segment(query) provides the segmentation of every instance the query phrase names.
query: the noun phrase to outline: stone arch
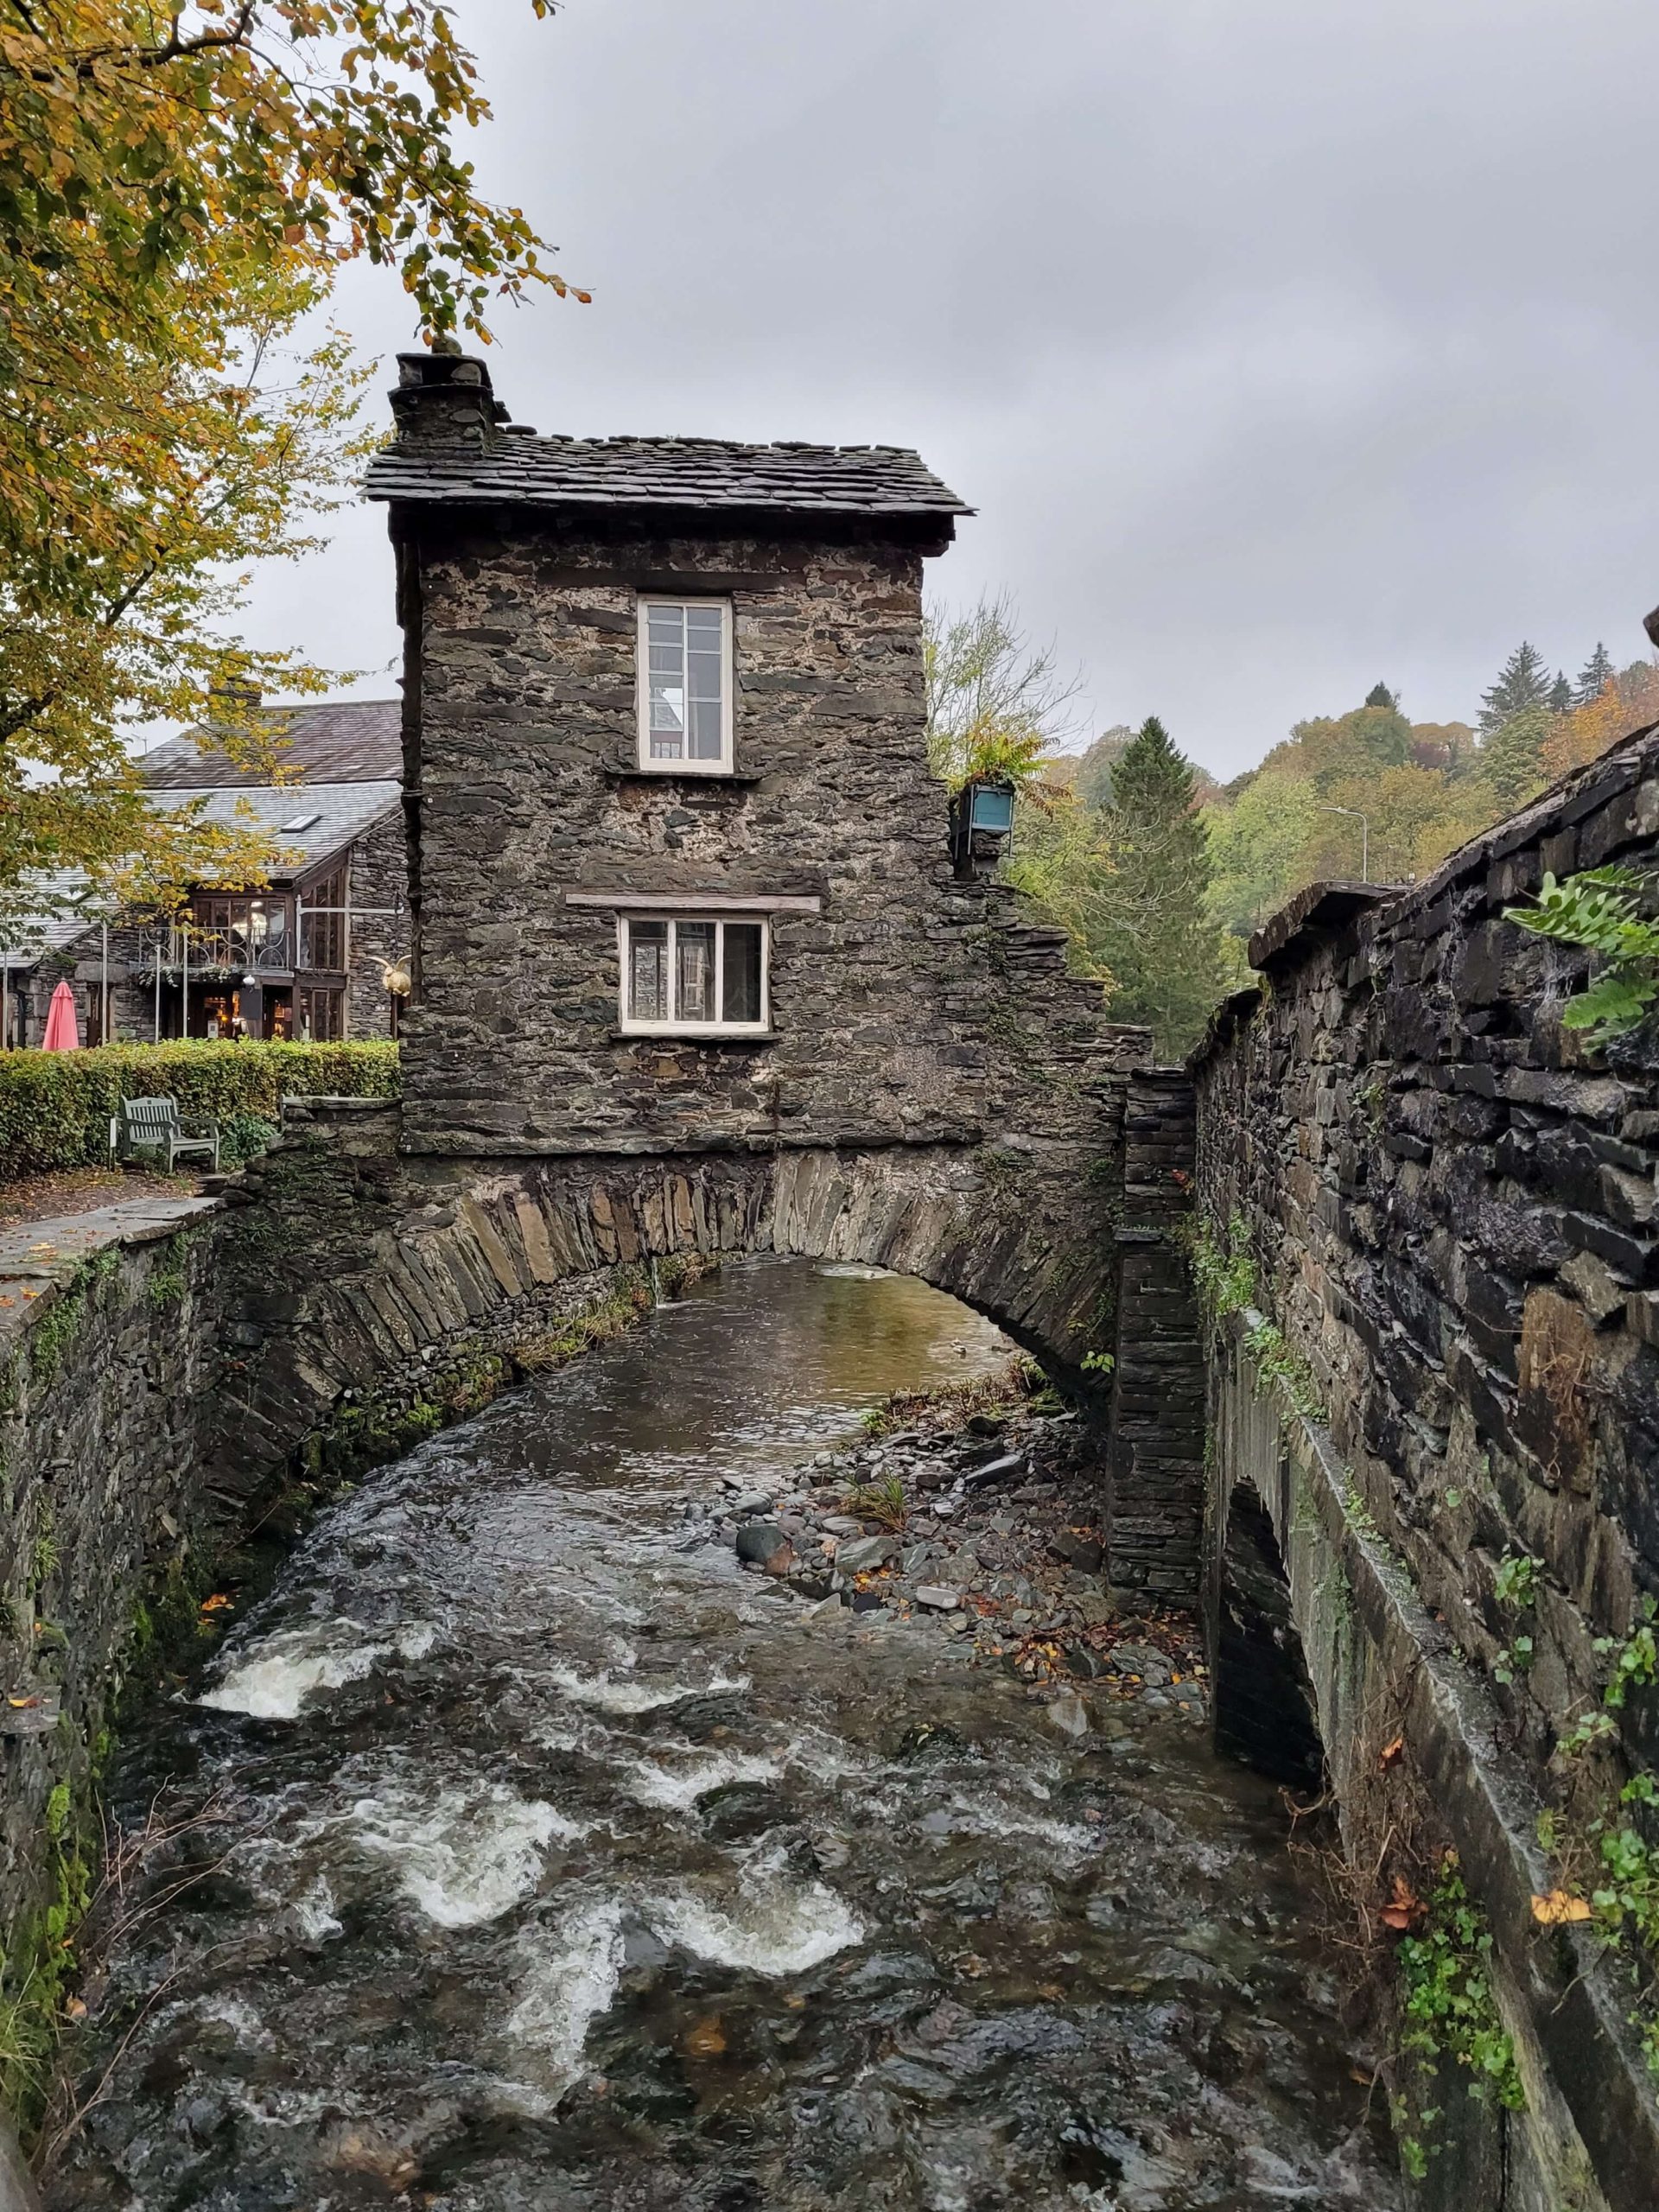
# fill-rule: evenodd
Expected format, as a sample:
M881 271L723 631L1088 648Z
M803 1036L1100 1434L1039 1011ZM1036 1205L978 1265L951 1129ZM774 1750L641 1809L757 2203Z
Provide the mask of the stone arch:
M1315 1796L1325 1788L1325 1760L1314 1694L1296 1622L1290 1584L1268 1510L1259 1493L1246 1481L1230 1484L1215 1565L1215 1601L1210 1643L1213 1668L1215 1742L1218 1750L1291 1789Z
M401 1154L397 1107L391 1102L316 1101L289 1104L283 1141L247 1177L219 1224L218 1268L228 1281L223 1387L215 1393L209 1484L230 1496L247 1495L338 1424L342 1408L396 1449L408 1433L402 1414L434 1402L429 1383L460 1361L503 1361L538 1331L614 1294L620 1272L675 1257L775 1252L867 1262L918 1276L988 1317L1046 1362L1077 1373L1090 1350L1113 1343L1116 1252L1112 1208L1070 1152L1057 1163L1012 1147L933 1146L458 1160Z

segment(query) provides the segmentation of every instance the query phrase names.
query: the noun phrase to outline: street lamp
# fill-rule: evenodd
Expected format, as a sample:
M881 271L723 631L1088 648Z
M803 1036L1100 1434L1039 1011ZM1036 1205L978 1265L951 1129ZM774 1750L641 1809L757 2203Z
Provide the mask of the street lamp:
M1319 810L1358 819L1362 825L1362 856L1361 881L1369 881L1369 827L1367 817L1361 810L1328 804L1320 806Z

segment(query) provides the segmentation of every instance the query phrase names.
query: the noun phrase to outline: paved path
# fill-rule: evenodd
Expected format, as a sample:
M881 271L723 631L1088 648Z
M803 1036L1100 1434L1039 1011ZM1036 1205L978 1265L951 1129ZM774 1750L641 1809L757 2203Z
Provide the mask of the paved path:
M124 1242L152 1242L172 1233L180 1224L213 1209L219 1201L212 1198L147 1196L59 1217L10 1223L0 1227L0 1280L60 1281L89 1255Z
M220 1202L214 1197L163 1198L149 1195L67 1216L0 1225L0 1353L29 1326L34 1310L70 1280L78 1266L91 1255L118 1245L159 1242L181 1225L214 1210ZM0 2193L0 2212L5 2212L5 2199Z

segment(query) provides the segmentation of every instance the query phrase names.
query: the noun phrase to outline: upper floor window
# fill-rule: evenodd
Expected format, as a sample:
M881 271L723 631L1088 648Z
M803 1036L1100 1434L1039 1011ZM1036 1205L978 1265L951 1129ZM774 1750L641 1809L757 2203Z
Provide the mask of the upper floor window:
M639 602L639 757L641 767L692 772L730 771L733 755L731 607L724 602L646 598Z

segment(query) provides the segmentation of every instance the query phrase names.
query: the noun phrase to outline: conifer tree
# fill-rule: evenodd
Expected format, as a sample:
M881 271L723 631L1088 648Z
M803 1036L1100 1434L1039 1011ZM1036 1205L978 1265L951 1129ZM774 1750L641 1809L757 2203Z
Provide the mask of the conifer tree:
M1399 696L1392 691L1385 683L1378 682L1367 695L1363 702L1365 708L1387 709L1396 714L1399 710Z
M1550 713L1562 715L1571 711L1573 702L1573 686L1562 671L1558 672L1550 689L1548 702Z
M1606 686L1615 677L1614 664L1605 643L1598 641L1591 656L1578 677L1573 690L1573 702L1580 706L1590 704L1599 699Z
M1532 707L1549 707L1552 679L1544 660L1529 642L1523 640L1505 663L1495 683L1484 693L1479 726L1483 737L1493 736L1513 716Z
M1115 1019L1151 1025L1160 1056L1175 1057L1191 1047L1224 987L1223 931L1206 912L1211 872L1206 830L1195 804L1198 778L1157 717L1150 717L1117 761L1101 830L1110 870L1090 913L1090 950L1115 979L1109 1008Z
M1484 779L1502 810L1513 811L1541 790L1548 779L1545 766L1545 748L1554 725L1548 706L1536 703L1511 715L1482 747L1481 764Z

